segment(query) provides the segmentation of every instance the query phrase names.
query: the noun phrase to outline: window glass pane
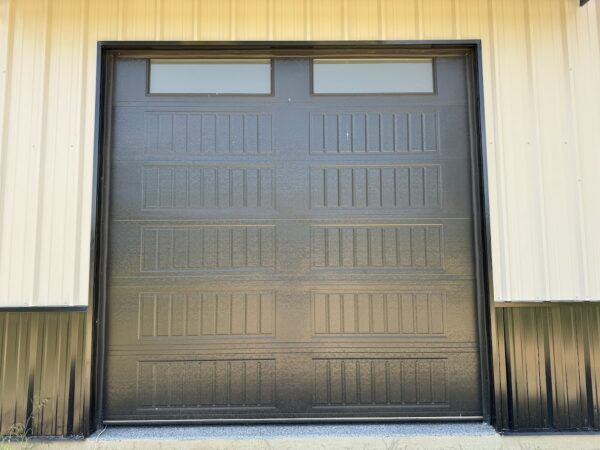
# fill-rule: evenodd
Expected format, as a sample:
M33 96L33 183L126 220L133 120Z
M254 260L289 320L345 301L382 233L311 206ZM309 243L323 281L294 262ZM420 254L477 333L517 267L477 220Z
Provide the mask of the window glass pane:
M315 59L313 66L313 88L315 94L334 94L343 93L347 94L376 93L434 93L433 72L433 64L432 59Z
M150 62L150 93L159 94L271 94L271 60L155 60Z

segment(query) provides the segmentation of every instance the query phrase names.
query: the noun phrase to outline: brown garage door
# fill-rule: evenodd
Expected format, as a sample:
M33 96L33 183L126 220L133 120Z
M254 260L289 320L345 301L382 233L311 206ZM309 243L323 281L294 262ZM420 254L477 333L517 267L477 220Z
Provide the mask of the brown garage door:
M394 417L438 417L481 416L481 404L475 296L468 109L465 59L458 57L435 58L435 93L403 95L312 95L311 59L272 59L273 95L147 95L147 59L117 59L115 66L111 138L105 420L168 419Z

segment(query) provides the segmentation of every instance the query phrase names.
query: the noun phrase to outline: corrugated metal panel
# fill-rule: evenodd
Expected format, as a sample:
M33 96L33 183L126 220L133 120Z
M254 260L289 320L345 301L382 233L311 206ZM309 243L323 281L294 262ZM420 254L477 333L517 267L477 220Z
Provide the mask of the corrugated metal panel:
M87 433L89 428L89 366L86 337L86 312L64 312L34 313L11 312L0 314L0 419L0 433L6 432L12 425L26 422L31 415L32 434L37 435L67 435ZM34 408L44 402L43 407ZM38 412L32 415L33 408Z
M577 144L575 155L575 168L577 180L577 198L580 216L578 224L580 229L580 242L583 257L582 266L583 271L581 282L594 298L600 289L600 210L598 206L598 195L600 191L600 178L597 171L600 166L600 136L597 126L600 120L600 103L598 99L600 88L597 81L600 77L600 13L600 4L596 1L590 3L581 9L567 8L567 24L572 23L576 26L567 26L568 46L572 107L573 137Z
M600 120L600 7L594 1L581 8L573 0L297 0L176 0L0 0L0 275L0 304L5 305L87 305L94 110L96 41L101 40L173 40L482 39L483 53L495 295L495 300L600 300L600 215L597 198L600 188L597 124Z
M542 306L496 308L496 321L498 337L495 350L498 356L495 368L497 429L504 430L574 429L599 429L600 423L600 304L558 304Z

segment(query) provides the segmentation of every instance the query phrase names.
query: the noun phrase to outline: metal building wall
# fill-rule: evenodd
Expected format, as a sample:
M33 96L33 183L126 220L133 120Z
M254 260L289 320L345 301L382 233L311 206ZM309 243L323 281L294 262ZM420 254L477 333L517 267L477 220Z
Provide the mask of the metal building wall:
M97 40L242 40L481 39L483 46L489 187L491 209L495 300L600 300L600 208L596 207L600 184L600 132L600 3L592 1L580 9L576 0L59 0L0 0L0 306L87 305ZM501 429L600 428L599 306L581 303L495 308L493 315L493 340L497 427ZM87 433L90 398L91 331L81 312L0 312L0 430L26 418L34 402L46 397L50 401L34 424L34 434Z
M597 126L600 121L600 5L594 1L581 8L572 0L127 0L0 0L0 305L85 305L88 301L88 271L91 207L96 41L104 40L349 40L482 39L483 47L488 161L495 299L499 301L600 299L600 210L597 206L600 135Z

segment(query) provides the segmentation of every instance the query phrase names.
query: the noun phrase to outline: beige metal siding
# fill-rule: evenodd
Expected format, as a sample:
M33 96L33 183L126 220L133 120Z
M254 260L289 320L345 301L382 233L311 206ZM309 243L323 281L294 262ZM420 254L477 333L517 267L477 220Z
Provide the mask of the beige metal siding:
M349 40L482 39L495 296L496 300L600 300L600 83L600 5L597 0L580 9L576 0L87 0L0 0L0 305L87 305L97 40Z

